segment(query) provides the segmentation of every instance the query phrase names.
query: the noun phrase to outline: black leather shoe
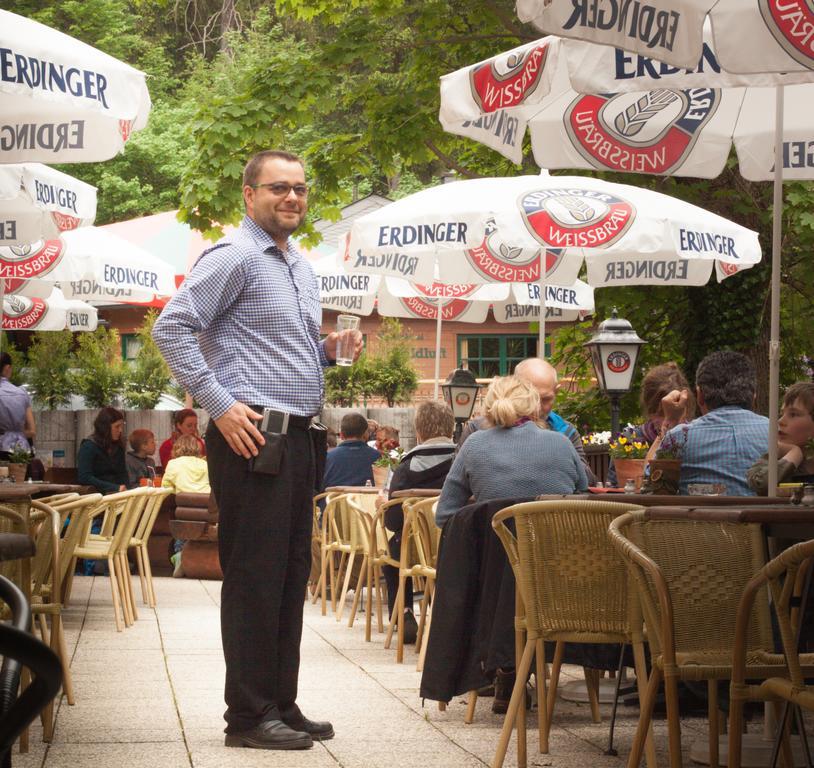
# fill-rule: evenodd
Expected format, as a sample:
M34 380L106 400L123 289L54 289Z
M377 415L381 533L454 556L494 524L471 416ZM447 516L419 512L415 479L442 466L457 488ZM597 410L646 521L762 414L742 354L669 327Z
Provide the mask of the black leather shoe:
M335 734L331 723L327 721L313 721L307 718L298 710L296 713L290 716L282 715L282 722L291 729L297 732L303 732L309 735L313 740L322 741L333 738Z
M225 747L244 747L260 749L282 750L307 749L313 747L313 741L309 733L302 729L293 729L281 720L268 720L249 730L225 735Z

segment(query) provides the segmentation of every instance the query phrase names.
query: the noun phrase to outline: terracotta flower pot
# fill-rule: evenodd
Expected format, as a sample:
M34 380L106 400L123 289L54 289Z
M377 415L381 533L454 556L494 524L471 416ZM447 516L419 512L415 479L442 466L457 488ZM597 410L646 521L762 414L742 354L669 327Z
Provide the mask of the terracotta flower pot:
M28 465L24 463L10 463L8 467L9 471L9 476L14 483L24 483Z
M640 490L642 484L646 462L645 459L614 458L613 461L617 476L617 486L623 489L627 480L632 479L635 481L637 491Z
M374 480L374 485L379 488L383 488L387 480L389 468L387 467L374 466L372 467Z

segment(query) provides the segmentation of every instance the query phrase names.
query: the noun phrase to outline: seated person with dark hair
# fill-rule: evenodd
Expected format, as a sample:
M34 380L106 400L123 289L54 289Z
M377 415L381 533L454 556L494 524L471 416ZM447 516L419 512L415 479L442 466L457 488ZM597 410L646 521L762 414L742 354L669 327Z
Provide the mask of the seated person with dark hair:
M393 473L389 488L390 498L395 491L420 488L441 489L455 457L455 445L451 438L454 428L454 416L448 405L438 401L426 401L417 406L414 425L418 445L404 455ZM387 509L385 513L385 527L394 533L389 542L390 555L396 560L400 559L403 512L401 504ZM412 579L408 578L405 583L405 602L404 643L411 644L416 641L417 625L413 612L413 590ZM398 587L398 569L384 565L384 575L387 583L389 614L393 613Z
M364 416L358 413L349 413L343 417L340 426L340 444L329 452L326 458L324 480L324 488L339 486L364 486L368 480L373 483L372 463L381 457L377 450L367 445L368 423Z

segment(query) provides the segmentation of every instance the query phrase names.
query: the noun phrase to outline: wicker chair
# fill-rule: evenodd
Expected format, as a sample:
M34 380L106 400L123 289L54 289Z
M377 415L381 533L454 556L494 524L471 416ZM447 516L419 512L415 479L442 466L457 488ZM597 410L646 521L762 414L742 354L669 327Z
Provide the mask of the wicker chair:
M384 645L386 649L390 648L394 632L397 637L396 662L402 664L404 652L404 624L400 617L404 616L406 579L423 579L425 583L418 631L416 639L416 651L419 652L418 669L422 668L423 658L420 652L422 647L426 618L431 605L436 573L436 564L440 531L435 524L434 512L438 497L415 499L403 499L404 523L402 531L401 552L399 567L399 585L395 603Z
M518 764L525 764L525 686L535 654L538 691L538 723L540 752L548 752L550 726L555 704L557 675L553 674L551 687L546 694L543 641L590 643L606 642L632 644L641 696L646 672L641 620L637 622L629 598L631 587L623 564L611 547L607 537L608 526L612 520L638 506L601 501L559 500L522 503L502 510L494 516L492 523L505 548L516 579L518 614L515 627L527 633L517 667L515 684L492 766L498 768L502 765L515 721L518 725ZM655 751L649 738L648 765L655 766ZM506 524L514 521L516 536Z
M381 567L386 565L398 569L401 564L391 556L385 521L386 510L394 506L399 506L414 499L411 498L387 500L377 509L371 521L367 567L366 592L366 617L365 640L370 642L372 633L373 601L375 593L376 603L377 629L379 633L384 632L383 615L383 597L381 585L382 579Z
M643 614L651 651L652 670L628 765L634 767L639 765L644 734L650 723L657 691L663 679L666 699L670 764L672 768L680 768L682 764L678 699L678 680L707 681L709 700L709 765L718 766L718 735L717 681L731 679L738 599L753 575L765 565L765 539L760 525L662 516L652 517L650 512L638 511L629 513L613 521L609 530L611 540L630 568L639 598L635 608ZM748 623L749 633L743 640L748 658L747 677L757 679L772 677L783 665L783 656L772 652L773 644L767 594L764 590L756 593Z
M75 549L83 533L87 515L102 497L96 494L81 497L77 494L57 509L36 500L31 503L30 522L36 545L36 550L31 566L31 605L32 615L38 624L42 639L59 657L62 664L63 688L68 705L75 703L70 667L70 656L67 649L62 621L62 586L73 558ZM53 734L53 719L54 701L43 709L43 740L50 742ZM68 523L63 535L63 520L67 517ZM51 626L49 630L46 620L47 615L51 617Z
M148 502L151 489L147 487L140 488L104 496L90 513L86 525L85 538L74 551L75 558L106 559L108 563L115 622L118 631L122 631L125 626L130 626L138 618L127 559L127 550L144 507ZM91 519L104 513L102 533L97 535L89 533Z
M169 488L148 488L148 499L144 505L129 543L128 548L134 551L137 568L140 579L142 602L152 608L156 608L156 599L148 550L149 539L164 499L173 493Z
M783 701L814 711L814 687L806 684L805 677L811 677L814 654L799 655L796 630L800 612L796 609L805 579L812 577L807 573L814 565L814 540L797 544L784 551L764 566L747 585L741 598L736 623L730 694L729 744L729 767L739 767L741 762L743 709L745 700ZM780 631L787 668L784 674L767 678L759 685L747 685L747 651L748 625L758 593L764 594L768 585ZM781 719L780 728L785 730L785 717ZM800 720L800 734L806 733ZM787 764L791 764L790 754L787 750Z

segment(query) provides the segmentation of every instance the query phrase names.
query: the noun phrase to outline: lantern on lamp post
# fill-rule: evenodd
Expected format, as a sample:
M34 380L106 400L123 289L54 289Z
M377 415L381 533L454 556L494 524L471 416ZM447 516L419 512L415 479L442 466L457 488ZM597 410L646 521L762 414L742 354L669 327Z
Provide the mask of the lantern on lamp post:
M452 410L456 425L454 439L457 444L462 430L463 424L469 420L473 411L478 391L482 385L477 382L474 376L469 370L458 368L451 372L441 387L445 401Z
M584 344L590 351L593 364L600 389L608 396L611 404L611 430L614 437L619 431L619 402L620 396L630 391L637 362L640 347L648 342L641 340L627 319L618 318L616 308L614 308L610 319L603 321L590 341Z

